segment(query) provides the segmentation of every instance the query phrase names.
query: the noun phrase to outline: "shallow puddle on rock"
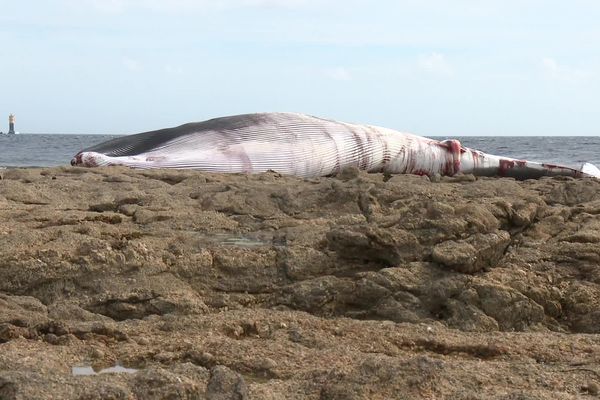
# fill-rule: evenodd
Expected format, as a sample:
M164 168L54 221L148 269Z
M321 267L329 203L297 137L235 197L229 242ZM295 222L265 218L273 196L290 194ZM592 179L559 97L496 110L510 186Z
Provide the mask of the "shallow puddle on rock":
M75 366L77 367L72 367L72 375L77 376L84 376L95 375L96 373L91 366Z
M219 244L227 246L248 247L271 246L272 244L273 238L266 235L235 235L223 233L217 233L215 234L207 235L203 238L207 241L215 244Z
M72 375L77 376L88 376L101 374L112 373L136 373L139 369L131 368L127 368L121 365L117 364L114 366L106 368L96 371L93 367L88 365L84 366L76 366L72 367Z
M248 247L264 246L271 244L260 240L252 238L239 236L237 237L230 236L228 237L216 238L222 244L231 246Z

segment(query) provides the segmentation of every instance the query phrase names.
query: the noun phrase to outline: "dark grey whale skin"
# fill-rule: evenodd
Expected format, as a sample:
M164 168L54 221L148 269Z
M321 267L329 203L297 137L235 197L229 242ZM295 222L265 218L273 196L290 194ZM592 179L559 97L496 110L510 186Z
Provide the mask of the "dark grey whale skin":
M111 157L124 156L133 156L153 150L174 139L184 136L205 131L219 131L225 135L229 132L260 125L271 123L272 121L268 114L246 114L216 118L205 121L184 124L177 127L163 129L139 133L113 139L81 150L81 152L95 152L104 154ZM321 118L313 117L317 119Z

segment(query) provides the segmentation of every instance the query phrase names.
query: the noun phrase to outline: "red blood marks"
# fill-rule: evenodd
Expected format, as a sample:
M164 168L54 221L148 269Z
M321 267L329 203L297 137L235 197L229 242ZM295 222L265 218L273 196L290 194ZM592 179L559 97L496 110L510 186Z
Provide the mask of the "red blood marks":
M476 168L480 165L481 159L483 158L481 154L477 151L475 150L469 149L473 163L473 167Z
M527 161L521 160L517 160L516 159L515 164L518 166L523 168L527 166Z
M82 160L82 154L80 151L71 161L71 165L74 166L78 165L82 165L83 161Z
M499 171L498 171L500 176L506 176L508 170L513 169L515 165L515 161L503 159L502 158L499 162Z
M466 151L462 146L458 140L446 140L438 144L446 149L447 149L450 154L450 158L446 162L444 166L443 174L451 176L459 172L460 168L460 164L461 154Z

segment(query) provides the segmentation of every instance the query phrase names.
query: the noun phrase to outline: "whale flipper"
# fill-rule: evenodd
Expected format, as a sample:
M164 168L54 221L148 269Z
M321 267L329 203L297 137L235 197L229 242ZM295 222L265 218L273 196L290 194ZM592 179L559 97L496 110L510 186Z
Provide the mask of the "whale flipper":
M593 177L600 178L600 169L598 168L594 165L586 162L582 166L580 170L582 173Z

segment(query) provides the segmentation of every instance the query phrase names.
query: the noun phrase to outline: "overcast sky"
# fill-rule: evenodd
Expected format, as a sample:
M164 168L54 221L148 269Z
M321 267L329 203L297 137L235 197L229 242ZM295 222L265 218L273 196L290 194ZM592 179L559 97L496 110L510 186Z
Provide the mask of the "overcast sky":
M413 0L196 0L0 0L0 119L5 120L10 112L17 115L17 130L24 132L82 133L134 133L227 115L266 111L294 111L351 122L368 123L424 135L447 136L476 135L600 135L600 2L593 0ZM0 122L0 130L6 131L5 122Z

